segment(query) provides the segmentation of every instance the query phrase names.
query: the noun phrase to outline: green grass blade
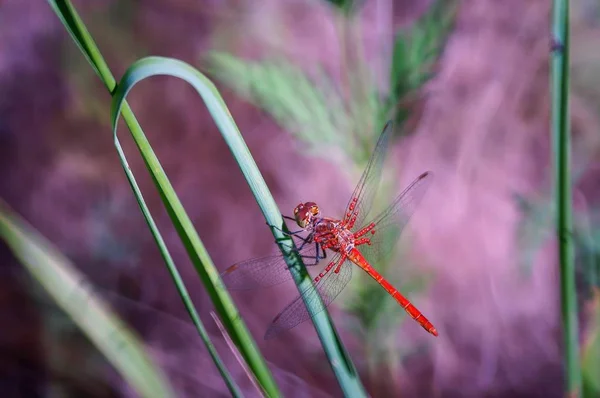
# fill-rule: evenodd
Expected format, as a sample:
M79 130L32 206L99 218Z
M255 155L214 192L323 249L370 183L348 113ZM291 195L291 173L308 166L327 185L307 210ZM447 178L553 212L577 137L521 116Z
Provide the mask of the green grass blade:
M184 304L198 332L222 377L232 395L236 397L241 396L239 389L229 374L212 343L193 305L182 279L162 238L148 212L145 203L140 203L141 208L152 231L156 242L165 261ZM75 42L84 54L107 88L111 92L116 88L116 82L105 61L82 21L69 1L49 0L51 6L63 23ZM128 125L134 125L141 130L135 118L128 105L124 104L125 119ZM141 195L135 180L129 179L131 186L135 193ZM120 144L116 142L117 147L123 163L124 158ZM127 173L131 172L125 161L124 166ZM272 378L267 377L266 381L274 385ZM269 376L268 370L264 364L263 368Z
M199 333L219 371L233 396L242 396L238 388L222 362L212 343L204 326L200 319L181 276L146 204L140 189L130 168L123 150L116 134L116 119L114 119L115 126L114 131L115 144L124 170L145 219L157 244L186 309ZM184 208L178 200L169 182L168 186L161 184L162 178L157 176L152 172L158 167L165 178L166 177L138 123L130 109L123 109L124 115L129 122L131 131L142 154L151 154L157 163L150 161L143 155L146 164L151 172L153 180L157 185L161 198L165 204L178 232L182 238L183 242L195 265L201 267L207 261L212 263L204 247L198 238L198 245L194 246L191 240L185 238L189 232L188 225L182 224L177 216ZM233 308L229 308L229 313L236 318L238 317L237 311L231 302ZM177 209L170 205L173 195L178 203ZM270 372L263 376L265 381L269 381ZM264 370L268 371L265 364L264 369L259 368L254 370L260 372ZM249 335L243 324L240 330ZM209 294L214 301L216 299L209 288ZM259 361L265 359L252 357L252 359ZM269 388L269 383L266 384L265 388ZM257 352L256 348L253 344L253 349ZM115 113L117 118L120 113ZM203 283L207 283L203 277Z
M555 46L551 61L552 75L552 117L554 161L555 174L554 187L557 213L556 224L560 265L561 302L566 373L566 391L569 397L579 397L581 393L581 374L579 358L577 302L577 294L575 280L572 210L570 158L571 147L570 138L569 93L569 4L568 0L553 0L553 38Z
M190 296L181 276L163 239L151 215L127 161L119 141L115 135L115 144L124 169L128 179L145 219L158 246L162 257L165 262L178 291L181 297L185 307L210 355L214 362L229 390L234 397L241 397L242 395L237 385L227 370L219 356L194 306ZM160 190L161 198L166 202L164 191ZM168 207L168 211L172 218L172 209ZM177 230L181 233L180 225L176 225ZM188 249L188 242L184 242L184 243ZM153 178L156 183L156 179L153 174Z
M325 311L315 317L313 321L331 364L344 392L348 396L366 396L355 369ZM85 26L68 0L48 0L72 37L111 93L115 88L115 80ZM226 303L228 308L232 309L231 318L223 317L224 322L230 330L231 335L257 378L269 396L279 396L279 392L265 362L237 313L230 299ZM255 196L267 198L264 200L258 200L260 206L270 223L278 225L282 223L281 216L241 137L220 97L212 85L210 84L227 115L224 127L219 124L220 130L233 128L245 148L242 155L237 157ZM294 252L288 258L289 264L293 264L292 272L297 283L302 288L311 282L305 269ZM138 146L147 142L139 125L127 103L123 102L122 115L129 129L136 132L141 141L137 142ZM205 251L201 250L196 255L194 265L212 264ZM192 227L193 236L191 240L194 244L185 246L189 250L193 247L197 249L204 249ZM151 154L159 168L150 170L165 174L153 153ZM129 169L123 156L122 161L126 171ZM215 303L217 310L223 307L223 303ZM180 227L179 233L191 232ZM188 218L186 225L192 226ZM151 150L149 143L145 148ZM116 139L118 151L120 146ZM163 196L164 201L169 199ZM272 222L278 220L279 224ZM168 182L165 175L164 181ZM146 150L143 154L149 154Z
M80 17L69 0L48 0L49 4L65 27L75 43L80 49L83 54L104 83L108 90L112 92L116 85L116 81L103 57Z
M124 102L126 96L136 83L151 76L166 75L180 78L192 85L203 99L249 185L259 206L269 225L285 227L281 214L274 200L221 96L212 82L197 70L188 64L174 59L159 57L147 57L136 62L129 68L121 80L113 96L112 117L113 130L117 147L120 147L116 132L118 118L123 106L123 114L126 121L131 111L126 108ZM217 310L221 316L233 339L252 368L259 358L254 356L254 343L242 322L228 293L222 284L218 273L200 240L190 220L139 125L129 124L132 135L159 191L169 214ZM366 396L355 369L344 348L326 310L313 317L313 322L328 358L341 387L347 396ZM293 246L293 240L276 229L271 229L284 254L298 288L302 290L309 286L312 282L297 252L289 248ZM135 183L135 181L120 150L128 178ZM318 303L306 303L310 312L315 314L315 308L319 308ZM143 204L143 199L139 191L135 193L139 201Z
M0 238L6 242L8 246L29 272L88 337L95 346L99 349L140 396L161 398L175 396L172 388L159 368L155 367L153 363L146 353L144 345L137 337L109 308L102 299L86 286L85 277L49 242L0 201Z

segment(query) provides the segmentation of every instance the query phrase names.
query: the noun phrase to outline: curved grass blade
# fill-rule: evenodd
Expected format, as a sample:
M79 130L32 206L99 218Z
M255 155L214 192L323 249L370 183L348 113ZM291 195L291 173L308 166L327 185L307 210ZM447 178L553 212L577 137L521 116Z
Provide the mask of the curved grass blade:
M348 396L362 396L366 395L355 370L326 312L317 316L313 321L331 364L344 392ZM115 87L115 80L85 26L68 0L48 0L50 4L107 88L112 93ZM245 149L242 156L236 156L253 192L257 198L266 194L266 200L257 200L267 219L271 224L282 225L281 216L261 176L223 102L213 85L207 80L229 119L225 119L225 126L218 125L221 130L233 130ZM233 310L233 328L230 318L223 316L233 338L240 347L242 353L268 395L279 396L280 394L265 362L240 318L237 314L231 300L225 291L227 302ZM300 289L305 288L310 282L308 275L299 258L292 251L287 260L293 265L292 272ZM122 111L125 122L133 133L143 133L128 104L124 102ZM285 239L281 239L283 246L287 243ZM226 141L231 134L224 134ZM205 259L210 259L206 254Z
M111 110L114 138L124 169L136 195L137 200L145 211L145 215L154 234L159 234L145 205L143 197L136 184L116 134L118 118L122 110L125 119L134 122L129 125L131 133L183 243L211 298L234 340L251 367L257 358L251 356L254 352L254 343L240 317L229 294L220 281L220 277L187 214L184 209L142 130L125 102L125 97L136 83L151 76L166 75L181 78L193 86L203 99L247 181L268 224L285 227L281 214L268 190L265 182L223 100L213 83L201 73L187 63L170 58L156 57L148 57L137 61L127 70L113 95L113 104ZM323 311L311 318L340 385L347 396L367 396L355 369L342 344L327 312ZM311 284L311 280L301 259L294 249L294 241L276 228L272 231L286 259L299 290L302 291ZM309 311L315 315L321 306L316 302L305 303Z
M50 5L61 20L63 24L105 85L111 93L116 88L116 81L87 29L72 5L68 0L48 0ZM200 336L232 395L236 397L241 396L239 389L229 374L212 343L195 309L180 275L164 242L151 217L146 219L152 231L153 235L185 306L197 329ZM278 391L263 358L261 367L261 361L257 362L258 371L262 370L263 380L266 384L266 388L271 389L278 396ZM124 118L128 125L141 129L129 107L126 103L124 109ZM135 181L130 180L131 186L135 193L140 193ZM145 216L149 215L148 209L144 207L146 203L139 203ZM121 154L120 145L116 145ZM127 165L126 171L130 171Z
M161 370L155 366L146 353L144 345L138 338L105 303L103 299L86 286L84 276L49 242L17 215L15 214L0 200L0 236L29 272L88 337L95 346L99 349L140 396L149 397L175 397L174 392Z

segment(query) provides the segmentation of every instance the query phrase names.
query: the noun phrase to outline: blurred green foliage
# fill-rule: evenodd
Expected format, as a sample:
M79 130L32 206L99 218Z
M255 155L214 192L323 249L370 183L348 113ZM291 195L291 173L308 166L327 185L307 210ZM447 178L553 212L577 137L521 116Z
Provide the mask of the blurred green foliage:
M600 393L598 382L600 378L600 345L598 341L600 332L600 320L598 292L600 285L600 215L598 204L593 202L593 198L586 198L579 194L578 201L583 201L584 206L578 206L573 215L573 236L578 300L585 307L591 307L592 311L583 313L584 339L581 351L581 361L584 397L598 397ZM578 99L584 99L576 105L585 107L592 113L600 114L600 59L595 49L600 39L599 18L600 3L596 0L577 0L572 2L571 23L570 69L571 75L571 93ZM516 197L516 201L522 215L517 234L519 253L519 269L524 277L528 277L543 246L555 237L554 223L555 203L548 186L543 193L534 198ZM597 126L579 122L577 128L572 116L573 134L572 154L573 164L571 174L573 190L578 187L584 173L594 169L599 147Z
M149 51L142 37L134 37L134 26L137 7L135 3L129 0L112 1L103 6L96 7L95 12L86 14L86 23L90 31L94 33L94 37L100 48L107 53L107 58L116 59L122 64L130 64L145 54ZM95 77L95 71L89 67L87 60L81 56L81 51L70 42L64 41L61 51L63 75L67 82L71 95L69 106L65 110L73 120L87 120L92 121L100 126L109 128L110 124L106 117L110 110L110 104L103 98L97 95L99 84ZM106 28L106 22L110 20L110 29Z
M577 279L578 300L592 307L591 316L584 331L584 341L582 345L581 362L583 379L584 397L598 397L597 385L600 373L600 345L599 341L600 327L600 303L598 291L600 287L600 212L587 206L585 210L578 211L573 214L573 242L575 250L575 268ZM517 232L517 242L519 250L518 269L524 277L529 277L533 269L537 256L543 248L551 239L555 239L554 221L555 207L553 198L549 193L535 198L529 198L519 195L515 195L515 201L522 215ZM574 173L573 180L573 187L577 186L580 178L580 173Z
M590 325L588 329L588 334L584 337L582 353L583 396L591 398L600 396L600 288L595 288L593 292L593 297L590 304L591 309L590 314L591 314Z
M167 397L174 396L173 390L161 369L154 364L143 343L133 329L129 328L101 297L96 294L83 274L48 241L16 214L0 199L0 238L22 264L33 280L39 283L38 296L43 291L49 295L108 360L133 389L142 396L153 397ZM65 361L73 368L86 367L50 343L45 354L52 370ZM51 338L68 333L68 325L52 317L44 317L44 337ZM94 358L89 358L92 363Z
M344 94L347 88L340 85L323 68L315 67L318 71L312 75L304 71L291 60L287 60L282 56L251 62L226 51L213 50L206 59L210 73L240 96L269 113L281 126L307 145L307 150L314 154L323 156L329 152L331 146L341 149L358 171L364 166L370 155L373 146L385 122L391 118L396 121L396 127L400 129L410 114L411 109L406 109L401 102L416 92L433 76L435 63L439 57L455 17L456 2L437 0L426 13L409 28L404 29L395 34L393 55L390 61L390 75L388 93L379 92L371 80L369 74L359 66L367 64L365 59L357 59L355 63L343 65L352 94L348 99ZM357 41L352 39L356 29L353 25L340 30L341 42L348 46L351 42L355 54L362 54ZM353 19L343 19L342 23L353 24ZM364 126L365 130L358 130L356 126Z
M408 95L419 89L434 75L436 63L445 43L456 16L457 6L456 1L436 1L427 13L418 20L411 28L400 30L396 35L391 66L390 83L390 94L385 102L384 111L386 115L392 115L397 123L403 123L409 115L410 110L398 106L399 102Z
M517 242L520 255L518 263L518 269L524 277L529 277L534 265L536 257L542 248L550 239L554 239L554 232L553 228L555 207L549 195L533 199L524 197L520 195L515 195L515 201L522 215L517 232ZM577 272L584 278L587 294L593 286L600 287L600 281L598 277L600 273L600 217L595 210L579 211L574 214L573 237L575 245Z
M314 154L325 156L329 146L341 148L345 153L352 154L353 147L344 133L351 125L350 117L340 93L335 87L331 79L323 72L315 80L311 79L298 67L291 62L282 58L275 60L266 60L259 63L250 63L230 54L222 52L212 52L208 60L212 66L211 74L226 84L242 97L249 100L257 106L268 111L277 122L298 139L307 144L307 149Z
M358 11L365 1L363 0L325 0L325 2L330 4L335 7L344 14L349 15L353 13Z

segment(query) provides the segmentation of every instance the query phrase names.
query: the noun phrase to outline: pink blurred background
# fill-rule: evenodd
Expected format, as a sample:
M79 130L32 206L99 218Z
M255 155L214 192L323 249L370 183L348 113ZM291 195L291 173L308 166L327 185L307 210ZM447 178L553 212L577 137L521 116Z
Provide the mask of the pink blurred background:
M436 179L403 235L401 260L386 272L439 329L438 339L428 335L388 298L381 312L390 318L370 329L363 322L373 282L363 277L336 300L330 312L371 396L383 397L560 397L563 389L558 272L550 213L551 156L549 77L550 2L542 0L462 0L431 79L421 90L411 111L410 131L394 140L390 175L399 190L423 171L432 170ZM114 301L147 341L181 396L229 396L224 384L191 327L148 306L186 320L186 314L143 219L119 163L110 132L110 97L46 2L7 0L0 7L0 195L65 253L98 286L128 297ZM338 82L341 57L334 9L323 1L163 0L90 2L73 1L117 77L137 58L148 55L174 56L206 71L205 56L213 49L256 61L268 55L285 57L308 72L321 65ZM202 101L183 81L159 76L137 85L128 99L219 271L242 259L272 254L275 245L254 198ZM65 396L128 396L131 392L73 326L49 326L23 284L11 276L0 279L0 380L0 388L15 392L12 396L41 396L49 380L62 385ZM289 215L298 201L313 200L332 216L339 215L360 175L344 156L314 153L265 111L238 96L226 81L214 79L282 212ZM597 1L573 0L572 90L573 168L579 176L573 197L577 211L590 219L592 232L597 230L598 173L598 111L600 107L599 9ZM342 396L310 321L274 341L261 340L269 321L298 293L292 282L279 287L251 293L234 293L234 299L287 397ZM174 231L124 125L119 131L142 190L185 278L201 316L232 374L250 397L255 393L209 315L213 308ZM386 86L394 31L409 26L431 6L424 0L366 0L360 10L365 56L378 87ZM582 293L581 338L589 335L589 298ZM49 356L77 358L88 365L69 370ZM19 272L20 265L0 246L1 267ZM45 349L48 328L53 330L55 353ZM517 196L538 210L535 217L521 208Z

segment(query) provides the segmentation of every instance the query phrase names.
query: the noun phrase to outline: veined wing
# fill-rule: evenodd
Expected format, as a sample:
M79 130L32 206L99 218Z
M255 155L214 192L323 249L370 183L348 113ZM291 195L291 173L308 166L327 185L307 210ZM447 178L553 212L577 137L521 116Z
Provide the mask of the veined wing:
M392 133L392 122L388 120L380 136L369 161L356 187L346 208L343 220L347 222L356 217L355 225L361 225L370 211L381 177L381 172Z
M372 222L365 225L366 226L374 224L374 234L368 233L365 237L370 239L371 243L370 245L365 244L358 247L363 256L373 265L388 257L398 240L404 228L407 224L426 192L433 178L432 172L425 172L415 179L392 203L388 208L376 216Z
M248 290L263 287L267 287L279 284L292 279L292 275L286 262L282 254L250 259L235 264L226 269L221 275L221 278L226 287L231 290ZM314 243L307 244L298 252L307 266L319 264L323 257L323 251L319 244Z
M275 337L281 333L290 329L304 322L324 310L339 294L351 279L352 271L353 266L349 260L345 259L342 264L338 273L334 272L341 258L341 254L337 254L330 263L335 263L329 272L316 283L306 288L278 315L274 319L267 331L264 338L267 340ZM307 308L307 304L316 308L315 312L311 314Z

